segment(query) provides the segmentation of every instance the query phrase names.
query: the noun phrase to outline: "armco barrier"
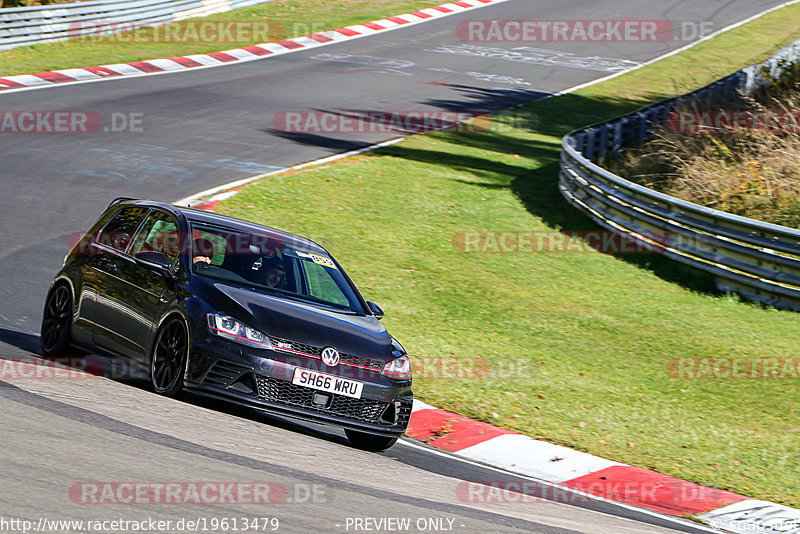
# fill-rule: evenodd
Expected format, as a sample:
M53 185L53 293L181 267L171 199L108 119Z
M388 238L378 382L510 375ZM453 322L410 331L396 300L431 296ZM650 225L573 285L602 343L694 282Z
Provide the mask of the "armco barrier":
M800 310L800 230L767 223L715 210L672 197L631 182L597 165L603 156L646 139L653 127L665 124L670 113L691 102L702 103L732 96L738 91L750 93L778 76L785 67L800 58L800 39L762 63L748 67L696 91L636 111L613 120L574 131L563 138L559 187L566 200L604 227L657 247L665 256L714 276L720 289L738 293L747 298L777 307Z
M44 42L61 40L80 35L88 30L96 33L111 32L122 28L131 29L139 26L159 24L225 12L234 9L267 2L272 0L99 0L77 3L0 9L0 50Z

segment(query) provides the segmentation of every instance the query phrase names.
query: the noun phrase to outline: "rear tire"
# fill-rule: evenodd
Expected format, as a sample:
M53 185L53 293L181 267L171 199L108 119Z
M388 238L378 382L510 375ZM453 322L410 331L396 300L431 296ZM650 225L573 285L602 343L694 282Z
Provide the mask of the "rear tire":
M64 284L59 284L50 291L46 300L40 334L41 351L43 356L49 358L59 357L67 355L70 350L72 318L72 297L69 287Z
M353 446L360 449L375 452L381 452L393 446L396 442L398 438L394 438L375 435L348 429L346 429L345 434Z
M170 397L176 397L183 389L183 382L189 350L189 333L184 321L177 317L172 317L163 324L157 333L151 357L151 383L156 393Z

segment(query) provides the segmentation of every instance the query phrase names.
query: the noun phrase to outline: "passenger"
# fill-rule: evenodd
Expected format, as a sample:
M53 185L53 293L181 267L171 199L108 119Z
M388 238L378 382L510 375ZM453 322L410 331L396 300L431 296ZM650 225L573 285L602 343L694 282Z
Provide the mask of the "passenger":
M199 238L194 240L194 256L192 261L193 265L197 264L199 262L209 265L211 265L211 258L213 257L214 251L213 243L209 240L205 238Z

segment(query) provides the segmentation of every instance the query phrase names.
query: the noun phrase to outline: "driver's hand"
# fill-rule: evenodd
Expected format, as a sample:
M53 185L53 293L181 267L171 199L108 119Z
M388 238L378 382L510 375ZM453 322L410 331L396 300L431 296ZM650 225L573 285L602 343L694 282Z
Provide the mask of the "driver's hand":
M193 264L202 263L211 265L211 260L209 257L205 256L196 256L193 260Z

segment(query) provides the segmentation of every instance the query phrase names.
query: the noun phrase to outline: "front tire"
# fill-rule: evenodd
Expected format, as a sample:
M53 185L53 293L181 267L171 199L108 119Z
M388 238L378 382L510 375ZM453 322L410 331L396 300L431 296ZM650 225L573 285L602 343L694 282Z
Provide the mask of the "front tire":
M64 284L59 284L52 289L47 298L43 315L40 337L42 356L49 358L64 356L69 352L71 338L72 314L72 297L69 287Z
M353 446L360 449L375 452L381 452L393 446L396 442L398 438L392 438L370 434L348 429L345 429L345 434Z
M167 320L158 331L151 358L151 383L156 393L170 397L176 397L183 389L183 381L189 350L189 333L184 321L180 318L174 317Z

